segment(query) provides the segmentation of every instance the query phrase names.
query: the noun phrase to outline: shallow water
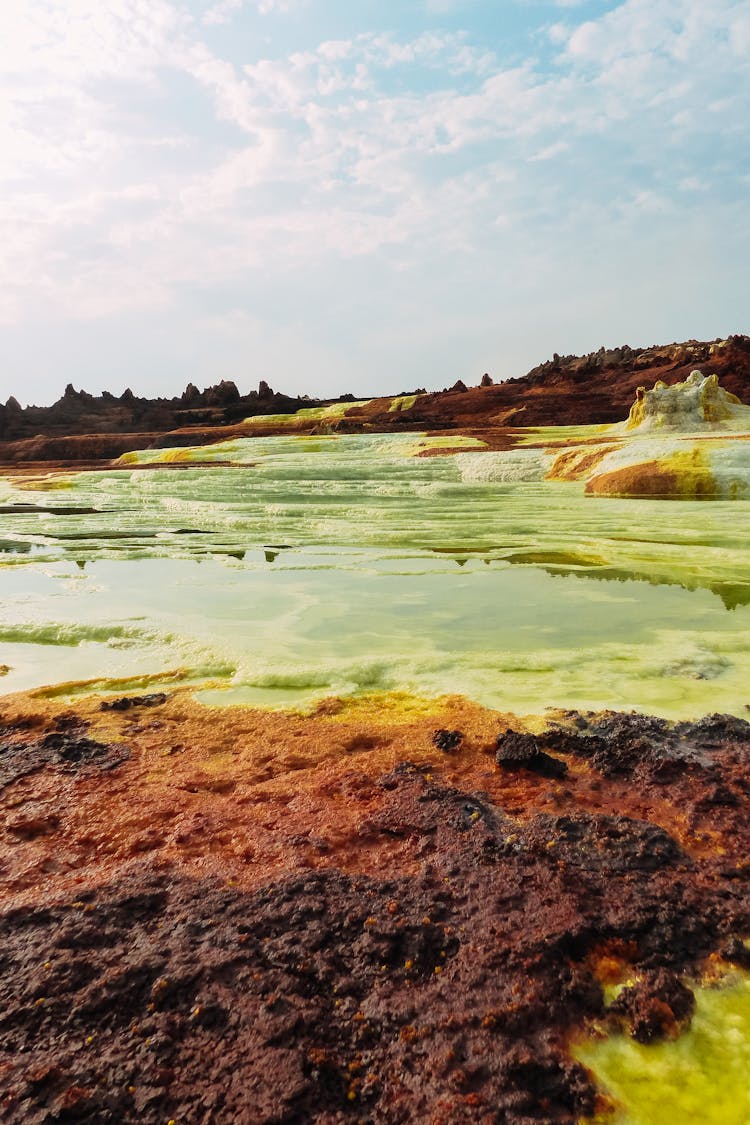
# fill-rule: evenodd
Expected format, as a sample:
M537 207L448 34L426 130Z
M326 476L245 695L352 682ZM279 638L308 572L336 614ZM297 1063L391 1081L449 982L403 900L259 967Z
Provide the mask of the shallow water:
M422 438L412 435L250 439L190 452L189 456L234 461L233 466L127 469L0 481L0 664L10 665L2 690L76 681L179 672L207 689L202 699L303 706L325 695L401 689L427 695L459 691L489 706L529 713L549 706L635 708L681 718L721 709L745 715L750 655L750 504L630 501L584 497L579 483L464 481L456 456L414 458Z
M578 1058L593 1071L602 1085L614 1098L618 1107L613 1115L600 1119L608 1125L655 1125L659 1122L700 1122L704 1125L745 1125L750 1119L750 1089L747 1078L750 1061L750 979L734 973L719 986L696 989L696 1010L689 1030L676 1041L644 1046L623 1035L580 1043L575 1052Z

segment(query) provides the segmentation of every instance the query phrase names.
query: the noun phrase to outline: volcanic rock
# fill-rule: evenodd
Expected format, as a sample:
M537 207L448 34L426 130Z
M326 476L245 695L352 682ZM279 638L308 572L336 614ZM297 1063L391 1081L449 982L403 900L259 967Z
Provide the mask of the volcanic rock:
M567 772L567 764L542 751L536 738L530 734L509 730L498 736L496 758L498 765L507 769L525 768L549 777L563 777Z
M637 388L636 400L631 408L626 427L627 432L638 433L666 430L691 433L706 428L721 430L732 420L750 429L750 408L743 407L738 397L719 386L717 374L704 376L700 370L693 370L684 382L668 386L661 380L649 391L642 387Z
M414 1121L572 1125L599 1109L592 1076L569 1055L570 1039L591 1021L623 1022L642 1041L678 1033L694 1006L689 982L719 950L741 963L750 916L749 724L723 716L677 725L633 715L564 715L544 733L506 732L500 737L506 758L526 761L522 768L492 770L488 758L498 716L464 702L378 731L339 714L227 713L209 724L201 707L176 691L160 705L158 722L134 722L133 713L79 699L74 713L38 699L0 716L0 759L14 766L0 795L3 818L0 1005L0 1121L163 1124L167 1121L251 1121L263 1125L368 1121L399 1125ZM531 767L544 746L568 758L569 772L555 786ZM431 740L436 730L465 734L453 753L437 757ZM719 785L736 794L736 804L704 808L705 794ZM607 1010L601 983L613 980L613 964L625 986Z
M637 983L622 990L608 1010L610 1015L622 1015L627 1019L633 1039L645 1044L680 1032L677 1025L688 1023L695 1009L695 997L674 972L663 968L658 970L644 973Z
M446 753L450 753L460 745L463 739L462 731L454 730L439 729L434 732L432 739L433 744L439 749Z

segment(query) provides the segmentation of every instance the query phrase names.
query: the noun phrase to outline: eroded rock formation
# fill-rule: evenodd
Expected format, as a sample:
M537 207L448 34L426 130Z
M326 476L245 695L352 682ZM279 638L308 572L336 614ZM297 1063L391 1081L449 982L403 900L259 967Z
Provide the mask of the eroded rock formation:
M12 396L0 409L0 442L17 442L30 438L50 438L80 435L155 434L182 427L220 427L238 422L248 415L290 412L311 405L310 401L275 392L262 380L258 390L242 396L234 382L224 380L201 391L191 382L178 397L150 399L136 396L127 388L119 398L106 391L95 397L68 384L62 397L50 407L29 406L23 410Z
M580 427L556 440L552 434L540 435L540 440L519 449L486 455L467 453L457 459L464 479L503 480L551 479L584 482L586 494L602 496L679 499L743 499L750 496L750 408L721 386L716 376L695 370L683 381L669 386L659 380L651 390L638 387L627 421L608 427Z
M699 370L693 370L685 381L670 386L659 380L650 391L639 387L625 427L629 433L649 433L655 431L673 431L687 433L708 429L719 430L730 428L731 423L750 430L750 408L742 406L740 399L720 386L717 374L705 375Z

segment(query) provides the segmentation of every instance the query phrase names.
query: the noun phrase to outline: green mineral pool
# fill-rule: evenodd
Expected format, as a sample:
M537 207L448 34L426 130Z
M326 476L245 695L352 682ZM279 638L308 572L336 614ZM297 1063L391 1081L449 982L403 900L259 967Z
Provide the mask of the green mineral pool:
M645 1046L623 1035L579 1043L575 1050L577 1058L593 1071L602 1087L615 1100L615 1112L597 1120L596 1125L658 1125L669 1123L679 1125L747 1125L750 1119L750 979L737 973L715 986L696 989L696 1009L690 1028L676 1040Z
M719 710L745 715L750 698L750 502L631 501L585 497L578 482L480 480L466 470L466 455L415 457L431 440L411 435L255 438L185 452L151 451L129 455L120 469L0 480L0 661L4 691L59 684L157 677L183 677L213 702L306 706L325 695L397 690L428 696L458 692L489 706L529 713L555 707L640 709L670 717L692 717ZM148 465L169 452L172 466Z

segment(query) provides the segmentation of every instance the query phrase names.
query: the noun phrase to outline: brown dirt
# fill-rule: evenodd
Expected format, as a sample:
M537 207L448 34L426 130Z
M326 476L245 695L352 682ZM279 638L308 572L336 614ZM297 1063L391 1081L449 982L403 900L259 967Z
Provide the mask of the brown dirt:
M684 977L717 950L742 962L750 923L750 725L724 716L676 726L636 715L560 715L524 729L518 721L453 697L422 708L380 698L351 705L329 700L312 716L237 710L206 712L182 692L118 701L83 700L73 712L39 696L5 697L0 718L2 896L0 900L0 1121L49 1122L400 1122L572 1123L595 1107L596 1093L586 1072L566 1055L566 1041L587 1019L605 1014L601 981L639 969L643 980L610 1011L640 1038L654 1038L689 1020L692 1002Z

